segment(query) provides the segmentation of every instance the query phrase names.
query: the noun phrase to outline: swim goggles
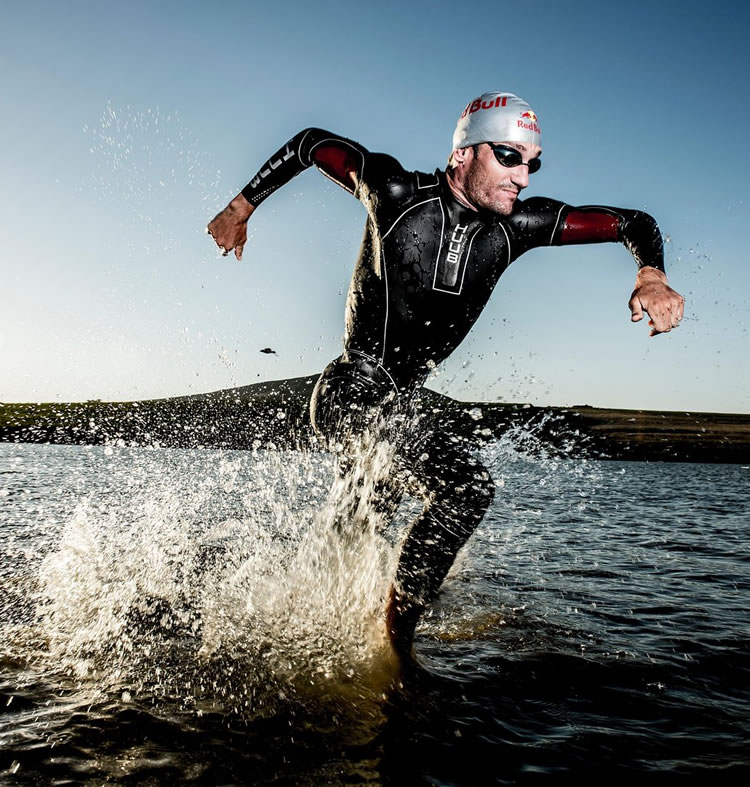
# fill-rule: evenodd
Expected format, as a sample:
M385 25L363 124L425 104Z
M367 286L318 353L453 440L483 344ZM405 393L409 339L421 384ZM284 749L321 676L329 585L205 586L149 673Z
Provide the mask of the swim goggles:
M501 144L496 145L488 142L498 162L504 167L511 168L524 164L528 167L529 174L537 172L541 166L541 159L537 157L532 159L526 163L522 159L522 154L517 149Z

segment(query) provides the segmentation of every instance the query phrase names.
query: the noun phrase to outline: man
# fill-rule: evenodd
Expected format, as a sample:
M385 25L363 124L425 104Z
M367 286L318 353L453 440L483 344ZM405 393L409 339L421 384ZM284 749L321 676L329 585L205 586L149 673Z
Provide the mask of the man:
M262 201L304 169L312 165L362 201L368 213L363 242L348 293L344 353L326 368L312 393L311 414L314 428L340 455L342 472L351 474L358 437L388 441L393 451L393 463L373 480L375 508L387 523L405 490L421 499L425 506L405 537L386 615L388 628L397 652L408 656L416 623L424 607L433 600L456 555L480 521L494 498L493 480L466 442L440 428L419 425L418 395L429 373L459 345L480 315L504 269L524 252L538 246L620 241L630 250L639 268L630 304L633 322L649 313L652 336L676 328L682 318L684 299L666 284L661 235L655 221L643 212L597 206L574 207L542 196L521 201L518 196L541 165L541 134L537 117L527 103L511 93L491 92L471 101L460 117L453 138L453 150L446 170L430 174L406 171L393 157L369 152L358 143L313 127L300 132L266 163L244 189L209 223L208 230L225 255L233 250L239 261L245 244L247 220Z

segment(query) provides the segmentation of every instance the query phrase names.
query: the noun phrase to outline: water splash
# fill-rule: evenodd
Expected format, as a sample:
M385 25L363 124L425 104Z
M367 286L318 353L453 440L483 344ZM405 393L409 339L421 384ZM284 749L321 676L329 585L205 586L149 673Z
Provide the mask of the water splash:
M254 715L283 702L377 700L395 675L395 662L385 633L384 603L395 568L395 550L361 506L369 492L362 488L356 527L333 527L351 515L347 489L333 479L331 457L289 452L257 452L216 456L208 452L141 452L135 469L114 452L112 461L114 497L83 500L65 528L59 548L45 559L40 572L40 615L49 650L47 661L80 680L95 681L102 690L182 698L186 706L219 705L225 710Z
M384 611L405 527L421 504L406 497L390 527L373 509L378 473L389 468L390 447L380 442L343 482L336 474L332 455L289 451L224 451L148 450L111 446L87 450L89 467L56 547L46 557L39 573L37 638L46 640L42 670L72 676L75 681L120 696L178 699L188 710L231 712L246 716L277 712L280 704L304 707L355 707L360 718L377 707L396 676L396 664L385 632ZM422 630L437 636L446 630L473 637L473 612L484 616L487 606L476 593L476 583L453 582L453 578L485 561L501 566L531 538L543 539L541 512L529 503L541 494L555 496L554 486L584 488L597 482L584 462L570 463L547 456L537 431L543 432L543 424L509 430L505 437L484 447L482 457L503 492L448 576L446 602L430 612ZM587 497L570 497L571 514L585 514Z
M116 107L108 103L96 124L83 126L93 163L91 181L80 188L98 195L102 201L119 205L135 222L123 236L141 239L137 248L127 241L136 255L171 252L183 249L180 238L186 236L181 223L187 215L198 234L208 216L226 197L220 189L221 173L210 166L207 152L201 150L197 137L187 126L177 111L163 111L158 106L139 109L130 106Z

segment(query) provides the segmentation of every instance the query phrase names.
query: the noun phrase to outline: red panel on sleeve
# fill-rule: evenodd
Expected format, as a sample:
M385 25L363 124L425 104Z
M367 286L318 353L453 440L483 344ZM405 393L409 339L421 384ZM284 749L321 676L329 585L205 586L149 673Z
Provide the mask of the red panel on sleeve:
M316 165L326 174L351 189L354 183L349 176L350 172L357 173L360 159L356 158L351 151L334 145L317 147L312 154L312 158Z
M573 210L567 215L562 229L561 244L591 243L596 242L617 241L619 221L618 217L605 212L587 211L586 212Z

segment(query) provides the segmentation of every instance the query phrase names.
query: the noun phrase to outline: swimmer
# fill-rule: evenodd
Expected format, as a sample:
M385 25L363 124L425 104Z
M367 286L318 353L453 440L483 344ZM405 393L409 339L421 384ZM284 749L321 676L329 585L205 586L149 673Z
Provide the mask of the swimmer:
M417 427L420 395L429 373L455 350L478 319L503 271L527 250L543 246L619 242L631 253L638 269L629 303L632 322L648 314L652 337L677 328L683 316L684 298L669 287L664 269L662 235L653 217L641 211L595 205L575 206L547 197L520 198L542 163L540 120L527 102L511 93L489 92L469 102L458 120L446 169L428 173L406 170L393 156L371 152L358 143L322 129L304 128L271 157L235 198L207 226L220 250L242 259L250 214L278 189L311 165L361 201L367 211L365 232L348 293L343 354L328 365L317 382L311 398L311 420L316 433L330 445L354 446L357 436L376 430L395 447L393 464L376 482L378 514L387 524L405 492L421 500L424 506L406 534L384 617L395 650L408 661L419 616L436 595L455 558L492 503L496 486L468 440L452 433L446 424ZM345 450L338 469L345 475L350 469Z

